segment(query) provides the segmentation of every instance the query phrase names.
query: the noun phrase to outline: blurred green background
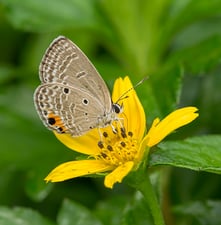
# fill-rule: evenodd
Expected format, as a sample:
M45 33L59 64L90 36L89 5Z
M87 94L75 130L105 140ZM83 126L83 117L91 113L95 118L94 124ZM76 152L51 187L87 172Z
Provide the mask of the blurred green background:
M80 218L81 213L86 215L80 224L145 224L149 224L150 216L140 210L142 203L138 194L124 184L116 185L113 190L104 189L103 178L80 178L56 184L46 184L43 179L56 165L75 158L76 154L64 146L44 127L37 114L33 102L33 92L39 84L38 67L44 53L51 41L59 35L65 35L79 46L91 60L111 89L116 78L129 75L134 84L146 76L150 78L136 89L147 115L147 128L155 117L162 118L177 107L194 105L200 109L200 117L191 124L171 135L168 139L175 140L197 135L220 134L221 127L221 0L181 0L158 0L154 1L144 0L87 0L37 0L0 0L0 132L0 224L18 224L15 218L20 218L26 224L72 224ZM221 209L221 180L220 176L203 172L194 172L190 170L167 167L162 169L164 176L158 177L163 185L163 208L168 224L221 224L218 216ZM134 213L134 220L127 219Z

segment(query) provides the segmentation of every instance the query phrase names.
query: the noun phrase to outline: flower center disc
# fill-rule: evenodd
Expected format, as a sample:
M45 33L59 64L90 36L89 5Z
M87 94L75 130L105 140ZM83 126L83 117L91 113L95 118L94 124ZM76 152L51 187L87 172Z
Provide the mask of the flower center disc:
M101 154L97 155L97 159L101 159L105 161L105 162L109 164L118 166L121 165L126 162L130 161L134 161L134 158L135 160L137 154L138 148L137 139L133 138L133 134L130 130L127 134L123 128L121 128L121 133L117 132L110 135L109 136L107 132L103 132L102 135L103 135L102 139L103 140L98 142L98 146L100 149L100 153Z

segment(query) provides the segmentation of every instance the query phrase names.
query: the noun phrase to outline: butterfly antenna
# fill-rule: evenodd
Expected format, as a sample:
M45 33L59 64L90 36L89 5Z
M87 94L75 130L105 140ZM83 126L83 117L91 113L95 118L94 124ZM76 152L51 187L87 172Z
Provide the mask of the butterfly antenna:
M116 102L117 103L121 100L122 100L129 97L124 95L126 95L126 94L132 90L133 90L145 81L150 77L147 76L145 77L137 83L137 84L130 88L120 96Z

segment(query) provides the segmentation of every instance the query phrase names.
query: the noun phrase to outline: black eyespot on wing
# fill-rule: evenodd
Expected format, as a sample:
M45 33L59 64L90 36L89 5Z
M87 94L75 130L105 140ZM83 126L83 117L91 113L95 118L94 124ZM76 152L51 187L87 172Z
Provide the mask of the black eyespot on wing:
M58 132L61 133L65 133L64 129L62 127L58 127Z
M69 93L69 89L68 88L64 88L63 90L65 94L68 94Z
M60 127L57 129L61 132L64 130L62 129L64 128Z
M56 122L55 118L51 117L49 119L48 117L48 122L50 125L54 125Z
M85 98L82 100L82 102L84 105L88 105L89 104L89 100Z

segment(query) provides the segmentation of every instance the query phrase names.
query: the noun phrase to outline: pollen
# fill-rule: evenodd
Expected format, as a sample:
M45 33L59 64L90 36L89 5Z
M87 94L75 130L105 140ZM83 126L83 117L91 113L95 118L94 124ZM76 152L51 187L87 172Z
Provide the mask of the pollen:
M138 150L138 144L137 139L133 138L133 134L130 130L127 134L124 129L120 131L122 132L114 134L108 136L106 132L103 135L105 138L98 142L98 146L100 150L100 152L97 156L96 158L100 160L104 160L106 162L105 163L116 166L122 165L124 163L128 161L135 161L137 156Z

